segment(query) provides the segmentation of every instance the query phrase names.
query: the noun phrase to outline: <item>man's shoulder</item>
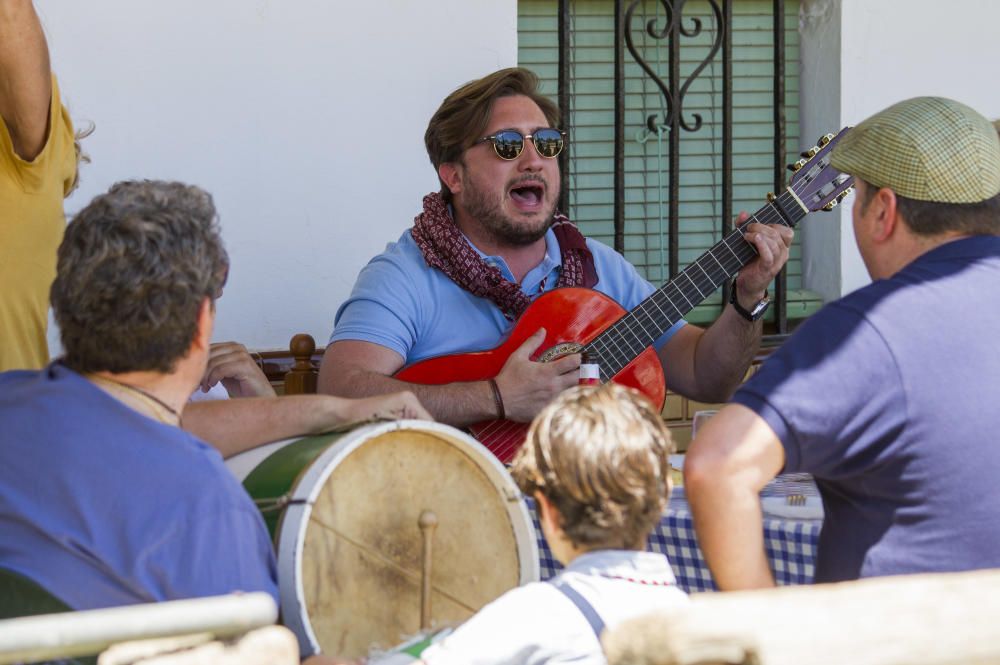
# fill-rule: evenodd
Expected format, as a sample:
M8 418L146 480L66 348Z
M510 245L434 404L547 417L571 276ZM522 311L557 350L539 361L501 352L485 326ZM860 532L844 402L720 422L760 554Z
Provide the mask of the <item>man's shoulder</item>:
M387 282L391 283L402 281L408 284L425 279L432 279L434 271L429 268L420 249L412 237L410 230L406 230L396 241L388 242L383 250L371 258L359 273L356 286L380 287Z

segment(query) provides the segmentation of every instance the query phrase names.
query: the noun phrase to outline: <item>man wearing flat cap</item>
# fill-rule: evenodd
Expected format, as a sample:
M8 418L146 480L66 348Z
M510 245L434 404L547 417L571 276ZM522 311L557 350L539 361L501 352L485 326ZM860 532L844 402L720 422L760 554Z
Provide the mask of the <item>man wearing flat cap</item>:
M775 353L722 411L700 429L685 461L685 483L701 547L719 587L727 590L774 585L765 556L758 491L780 472L808 472L815 477L826 513L818 547L815 582L831 582L873 576L1000 567L1000 492L995 491L1000 472L1000 356L995 341L1000 321L1000 144L992 123L964 104L943 98L923 97L900 102L874 115L850 131L832 150L831 165L855 177L857 189L852 212L856 242L873 283L821 308Z

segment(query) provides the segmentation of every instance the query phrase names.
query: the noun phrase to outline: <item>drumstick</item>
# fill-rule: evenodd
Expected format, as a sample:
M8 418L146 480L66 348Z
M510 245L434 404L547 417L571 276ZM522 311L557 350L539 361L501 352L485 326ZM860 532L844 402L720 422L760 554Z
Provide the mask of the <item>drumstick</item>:
M423 545L422 566L421 595L420 624L421 630L429 630L431 618L431 584L432 562L432 551L433 535L439 520L435 513L429 510L423 510L419 516L418 523L421 532Z

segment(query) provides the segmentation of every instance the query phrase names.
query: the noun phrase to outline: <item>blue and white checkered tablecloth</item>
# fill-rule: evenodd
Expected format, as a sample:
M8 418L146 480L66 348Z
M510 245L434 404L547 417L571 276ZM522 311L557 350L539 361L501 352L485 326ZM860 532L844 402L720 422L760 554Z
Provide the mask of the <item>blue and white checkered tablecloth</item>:
M659 524L649 536L647 550L664 553L668 557L678 582L678 586L688 592L716 590L707 565L698 547L691 514L683 488L673 489L670 502ZM765 516L764 523L765 549L778 585L805 584L812 582L815 570L816 545L822 523L821 519L792 520ZM793 494L816 496L816 486L806 474L790 474L778 478L766 487L761 496L785 496ZM533 501L529 499L528 504L538 540L541 576L543 580L553 577L562 567L554 558L542 535Z

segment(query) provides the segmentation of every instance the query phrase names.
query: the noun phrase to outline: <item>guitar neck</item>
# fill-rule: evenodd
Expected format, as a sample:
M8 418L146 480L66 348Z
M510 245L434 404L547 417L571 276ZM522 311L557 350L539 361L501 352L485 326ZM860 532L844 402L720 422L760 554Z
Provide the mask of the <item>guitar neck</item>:
M654 341L721 286L757 255L756 249L743 236L743 228L749 223L777 224L792 227L808 213L791 190L786 189L782 194L761 208L745 222L715 245L587 345L584 349L599 362L602 382L609 381Z

